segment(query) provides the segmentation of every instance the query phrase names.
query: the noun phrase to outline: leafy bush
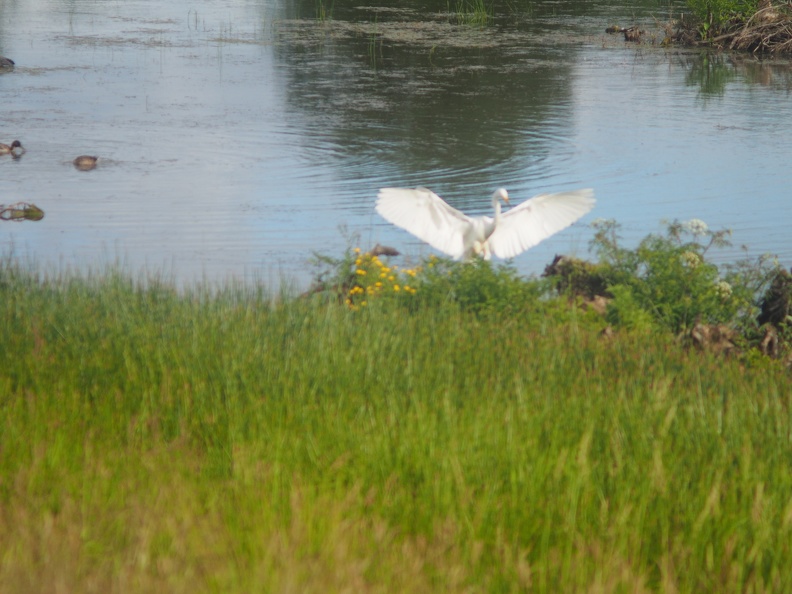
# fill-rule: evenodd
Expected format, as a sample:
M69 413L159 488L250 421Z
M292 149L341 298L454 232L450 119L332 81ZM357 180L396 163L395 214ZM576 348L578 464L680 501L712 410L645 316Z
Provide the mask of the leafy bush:
M699 33L704 40L721 34L732 20L744 20L746 16L754 13L758 7L758 0L687 0L687 5L692 11L699 24Z
M401 268L372 252L364 252L358 247L351 249L347 249L343 257L338 259L316 254L316 263L324 269L318 275L312 293L329 293L334 295L351 309L355 310L368 306L371 299L378 298L411 298L416 292L414 279L421 268Z
M697 322L712 324L724 323L742 326L754 324L757 295L773 270L768 257L754 261L744 261L721 269L705 258L711 249L729 246L730 230L711 231L703 221L694 219L686 222L675 221L669 224L665 235L652 234L643 239L635 250L625 249L619 245L618 224L611 220L594 221L596 232L591 245L600 258L602 272L610 281L609 291L614 295L608 313L610 323L631 326L656 325L677 332L690 328Z
M676 334L690 330L697 324L713 325L724 324L752 340L759 336L757 318L761 292L778 273L778 264L766 256L751 260L747 259L720 267L708 259L712 251L729 246L730 230L712 231L703 221L693 219L685 222L675 221L668 225L665 234L649 234L633 250L621 246L618 223L611 220L594 221L595 235L590 245L598 260L594 263L560 256L545 270L549 278L522 278L511 263L493 264L487 261L458 262L430 255L414 267L399 267L378 251L364 252L359 248L349 248L341 259L316 256L325 269L318 277L313 292L329 296L353 310L390 303L409 310L464 311L480 316L554 317L558 321L567 321L572 316L589 317L598 324L643 331L666 330ZM582 316L568 306L571 299L594 306ZM606 301L605 320L597 316Z
M537 303L547 286L539 281L528 281L520 276L510 263L495 265L488 261L478 259L467 263L431 256L420 269L416 278L418 290L418 302L423 306L437 306L447 304L454 304L463 310L481 314L498 312L507 316Z

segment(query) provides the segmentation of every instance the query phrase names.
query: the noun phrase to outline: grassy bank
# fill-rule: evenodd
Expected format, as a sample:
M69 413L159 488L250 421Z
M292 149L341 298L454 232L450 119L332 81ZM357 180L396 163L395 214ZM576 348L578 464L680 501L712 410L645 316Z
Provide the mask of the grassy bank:
M563 300L504 315L471 313L455 306L407 307L399 300L377 300L358 310L321 299L274 299L248 286L182 293L154 282L145 287L118 273L48 279L11 267L0 271L0 568L1 592L462 592L789 592L792 588L792 459L789 375L770 358L747 363L681 348L669 332L622 331L613 338L601 338L598 325Z

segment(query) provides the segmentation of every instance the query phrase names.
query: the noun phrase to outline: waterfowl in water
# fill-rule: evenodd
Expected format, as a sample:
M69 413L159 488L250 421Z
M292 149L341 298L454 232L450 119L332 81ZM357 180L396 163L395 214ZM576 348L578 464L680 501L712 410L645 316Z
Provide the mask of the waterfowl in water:
M98 159L98 157L96 156L81 155L74 159L73 163L76 168L80 170L85 171L90 170L96 167Z
M15 65L15 62L11 59L0 56L0 70L6 70L13 69Z
M24 148L19 140L15 140L9 145L0 143L0 154L12 154L17 155L21 154L25 152Z

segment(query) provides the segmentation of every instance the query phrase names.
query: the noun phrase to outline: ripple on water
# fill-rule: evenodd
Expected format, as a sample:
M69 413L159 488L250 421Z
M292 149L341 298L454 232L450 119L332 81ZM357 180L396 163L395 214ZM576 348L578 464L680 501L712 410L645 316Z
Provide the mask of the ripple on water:
M431 253L406 234L381 221L372 208L379 187L425 185L462 209L477 215L488 211L486 198L501 185L519 202L539 192L594 187L599 204L586 219L517 259L521 272L540 272L557 251L584 254L591 234L585 222L599 216L621 221L627 242L662 229L661 220L701 218L714 228L733 227L735 243L792 259L786 228L792 209L784 191L792 133L789 64L631 46L601 32L609 24L634 20L654 26L649 9L560 2L533 7L533 13L501 15L488 27L463 26L444 4L427 10L339 6L325 23L299 17L296 7L236 0L195 10L190 3L137 0L121 3L28 3L0 15L3 52L16 60L18 68L0 78L5 134L22 139L29 152L20 160L0 159L0 190L8 201L32 201L48 213L41 222L4 226L3 245L47 263L77 265L119 255L133 268L169 268L179 279L272 276L285 269L307 278L305 262L315 250L338 254L347 245L343 230L414 253ZM98 154L103 164L90 172L76 172L70 161L79 154Z

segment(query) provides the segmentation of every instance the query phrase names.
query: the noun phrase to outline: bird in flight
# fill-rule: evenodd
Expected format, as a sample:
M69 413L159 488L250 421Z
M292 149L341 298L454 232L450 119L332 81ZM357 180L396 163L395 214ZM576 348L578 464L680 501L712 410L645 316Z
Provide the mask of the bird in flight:
M592 209L595 203L592 189L583 189L559 193L538 195L501 214L501 201L509 205L508 192L502 187L492 194L493 217L485 216L471 217L452 207L432 191L422 187L412 188L383 188L379 192L375 207L378 213L389 222L407 231L441 252L456 259L469 260L476 256L489 260L492 255L505 259L512 258L572 224Z

